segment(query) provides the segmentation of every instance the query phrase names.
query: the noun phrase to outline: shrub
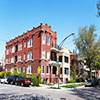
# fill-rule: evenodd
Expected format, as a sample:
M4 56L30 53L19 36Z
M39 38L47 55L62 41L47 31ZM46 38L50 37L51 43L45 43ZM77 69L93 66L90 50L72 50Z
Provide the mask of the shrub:
M3 70L0 74L1 79L2 78L6 76L6 72L4 71Z
M13 75L12 74L9 70L7 73L6 71L6 76L7 78Z
M18 75L18 72L16 67L13 71L13 75Z
M32 76L32 86L39 86L40 80L39 76Z
M84 82L86 81L82 78L78 78L77 80L76 78L76 82Z
M26 77L26 73L19 73L18 76L21 77Z
M77 81L73 80L69 80L68 83L75 83Z

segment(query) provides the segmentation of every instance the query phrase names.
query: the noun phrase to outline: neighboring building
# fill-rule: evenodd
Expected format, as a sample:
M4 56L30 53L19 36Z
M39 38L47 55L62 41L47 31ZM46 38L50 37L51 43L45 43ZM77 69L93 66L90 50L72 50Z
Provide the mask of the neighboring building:
M29 75L37 75L37 69L40 65L41 69L41 75L40 73L41 80L45 80L44 79L48 82L54 82L54 79L56 75L55 73L56 69L55 66L50 66L49 63L52 59L52 61L57 61L56 53L55 50L51 49L52 48L56 48L56 32L54 32L51 30L51 26L45 25L44 25L41 23L39 27L34 28L26 33L24 33L20 36L19 36L14 39L13 39L6 43L5 60L5 67L8 72L9 69L12 73L15 67L16 68L17 68L19 73L22 72L24 72Z
M0 61L0 72L2 72L3 68L2 70L2 65Z
M72 53L70 53L70 70L74 69L73 68L74 66L77 74L78 72L78 56Z
M61 78L63 83L66 83L68 79L69 81L70 79L70 51L66 48L61 48L59 51L58 55L59 59L59 62L61 62L60 74L60 78Z
M2 59L0 62L0 72L5 70L5 62L4 55Z

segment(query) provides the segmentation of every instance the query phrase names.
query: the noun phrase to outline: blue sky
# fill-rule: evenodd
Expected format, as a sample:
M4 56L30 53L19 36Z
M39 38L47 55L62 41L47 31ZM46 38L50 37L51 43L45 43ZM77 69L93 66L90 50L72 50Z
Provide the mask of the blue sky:
M97 28L98 29L96 32L100 37L100 16L99 18L95 15L97 15L96 1L98 0L0 0L0 41L0 60L4 54L4 51L6 43L4 40L8 41L28 30L32 29L33 27L37 27L41 23L46 24L46 23L51 26L52 30L57 32L57 44L58 44L67 36L73 32L75 32L76 36L78 34L78 30L80 27L89 26L92 24L94 24ZM64 47L66 47L70 49L72 52L75 47L75 46L73 43L73 37L69 37L64 44Z

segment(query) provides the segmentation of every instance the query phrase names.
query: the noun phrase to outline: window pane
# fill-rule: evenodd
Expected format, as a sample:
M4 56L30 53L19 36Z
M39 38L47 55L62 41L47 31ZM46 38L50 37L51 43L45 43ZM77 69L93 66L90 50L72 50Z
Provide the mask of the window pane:
M52 47L54 47L54 41L52 41Z
M50 45L50 37L47 37L47 44Z
M59 56L59 62L62 62L62 56Z
M33 39L29 39L31 40L28 40L28 48L31 47L32 47L33 43Z
M27 66L27 74L32 74L32 66Z
M42 36L42 44L45 44L45 36Z
M43 50L42 53L42 58L45 59L45 50Z
M12 49L12 53L16 52L15 51L15 47L13 45Z
M65 62L68 63L68 57L66 56L64 56Z
M42 73L45 73L45 68L43 64L42 69Z
M28 60L32 60L32 52L29 52L28 55Z
M47 59L50 59L50 53L51 52L47 51Z

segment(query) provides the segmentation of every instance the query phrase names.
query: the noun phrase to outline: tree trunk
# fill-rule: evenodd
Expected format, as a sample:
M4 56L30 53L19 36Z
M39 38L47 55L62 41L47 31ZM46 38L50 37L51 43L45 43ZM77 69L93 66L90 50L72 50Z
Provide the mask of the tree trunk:
M90 66L89 71L90 69L89 74L89 79L92 80L92 71Z

